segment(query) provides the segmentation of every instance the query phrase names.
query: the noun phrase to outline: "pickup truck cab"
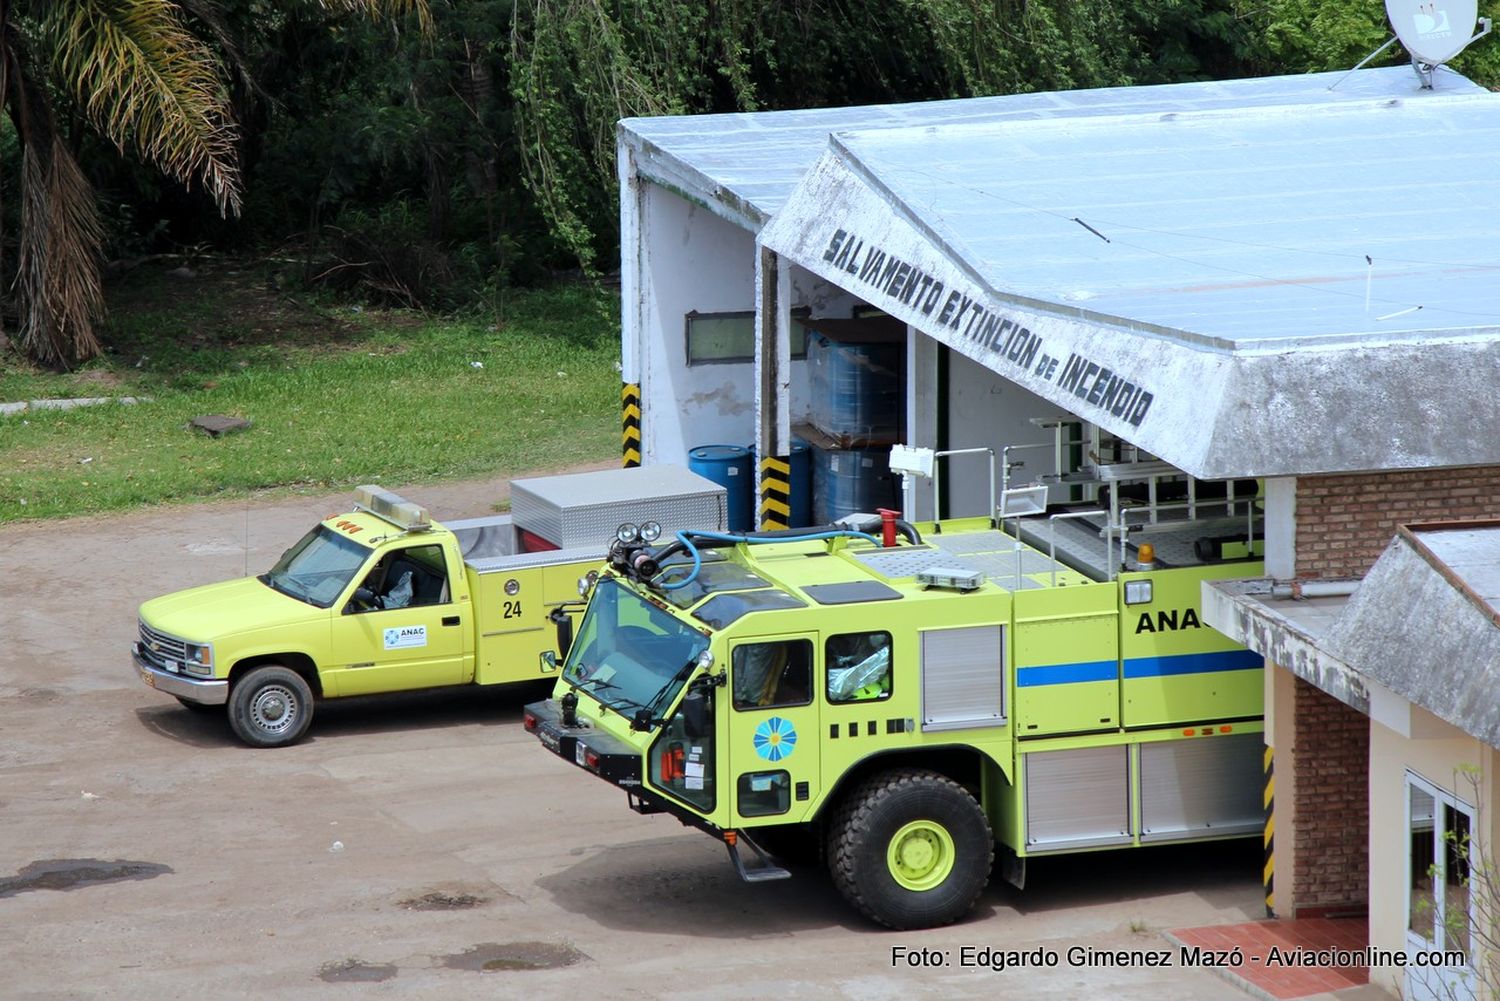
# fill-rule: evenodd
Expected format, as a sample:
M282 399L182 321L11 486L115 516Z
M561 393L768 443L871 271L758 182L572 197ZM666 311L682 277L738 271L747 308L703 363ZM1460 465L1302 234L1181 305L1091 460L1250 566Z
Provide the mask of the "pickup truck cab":
M232 731L248 745L266 747L290 744L305 735L319 699L472 684L507 684L554 677L556 659L546 656L571 634L570 608L580 610L580 578L604 559L601 545L559 546L544 535L519 528L511 514L440 524L425 509L379 487L360 487L353 511L330 517L312 528L264 574L185 590L146 601L139 609L139 639L132 644L132 659L141 681L197 712L226 712ZM724 489L675 466L652 469L611 470L514 483L518 501L526 483L543 486L533 494L578 499L607 498L583 511L590 519L627 517L660 509L667 518L694 507L723 522ZM532 516L552 536L568 541L568 510L544 505Z

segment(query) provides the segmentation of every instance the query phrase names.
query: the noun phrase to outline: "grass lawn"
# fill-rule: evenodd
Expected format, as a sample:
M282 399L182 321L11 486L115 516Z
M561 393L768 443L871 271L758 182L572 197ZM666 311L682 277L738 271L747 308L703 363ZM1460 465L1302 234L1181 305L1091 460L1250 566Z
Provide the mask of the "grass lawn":
M76 373L39 372L10 353L0 354L0 402L45 398L147 396L150 402L0 416L0 522L108 511L166 502L235 496L266 489L330 489L370 482L426 482L598 461L618 453L618 297L612 292L578 284L512 294L497 317L453 318L300 303L271 290L260 275L227 262L209 262L193 279L140 269L111 291L111 314L104 334L111 353ZM215 440L187 427L191 418L208 413L248 418L252 429Z

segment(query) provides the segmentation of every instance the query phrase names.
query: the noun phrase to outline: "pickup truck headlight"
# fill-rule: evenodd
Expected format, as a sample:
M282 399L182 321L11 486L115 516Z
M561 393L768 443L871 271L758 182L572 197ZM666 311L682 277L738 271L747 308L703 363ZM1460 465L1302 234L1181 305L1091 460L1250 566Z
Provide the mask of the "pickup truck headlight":
M213 653L211 644L204 644L200 645L188 643L185 647L185 658L183 662L183 668L187 673L203 677L211 677L213 673Z

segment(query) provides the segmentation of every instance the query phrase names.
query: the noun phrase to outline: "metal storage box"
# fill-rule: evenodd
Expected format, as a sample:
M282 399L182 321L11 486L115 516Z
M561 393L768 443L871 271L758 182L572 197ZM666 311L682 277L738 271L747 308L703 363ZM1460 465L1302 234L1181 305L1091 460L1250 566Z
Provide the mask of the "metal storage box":
M724 488L684 468L667 464L514 480L511 485L511 512L514 523L564 549L579 547L603 548L621 523L655 521L662 525L664 538L681 529L724 530L726 517L726 496Z

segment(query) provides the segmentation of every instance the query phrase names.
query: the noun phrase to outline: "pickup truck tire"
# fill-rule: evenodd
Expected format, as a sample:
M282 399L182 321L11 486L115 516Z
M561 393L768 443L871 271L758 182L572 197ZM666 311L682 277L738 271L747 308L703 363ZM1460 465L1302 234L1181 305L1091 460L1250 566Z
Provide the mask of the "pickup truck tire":
M949 924L968 913L987 884L993 861L993 835L984 813L971 794L952 779L932 771L905 767L877 775L857 787L842 803L831 825L828 847L829 868L836 887L855 908L874 921L898 930L929 928Z
M207 715L217 715L224 713L224 706L220 704L205 704L177 696L177 701L186 709L196 714Z
M292 744L304 735L311 721L313 712L313 697L308 682L295 672L279 665L267 665L253 669L237 680L232 689L227 704L228 718L233 731L243 742L256 747L275 747Z

